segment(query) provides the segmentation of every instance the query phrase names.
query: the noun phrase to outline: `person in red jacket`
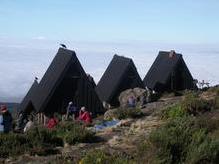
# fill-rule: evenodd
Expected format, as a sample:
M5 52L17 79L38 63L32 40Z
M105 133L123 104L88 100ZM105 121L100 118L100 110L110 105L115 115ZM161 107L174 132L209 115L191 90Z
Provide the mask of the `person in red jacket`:
M80 120L86 123L87 124L93 123L92 122L92 117L91 115L88 111L87 112L85 107L82 107L79 113L79 120Z
M47 125L45 126L49 129L53 129L58 123L58 119L54 117L56 116L52 115L53 116L49 118L51 119L49 119Z

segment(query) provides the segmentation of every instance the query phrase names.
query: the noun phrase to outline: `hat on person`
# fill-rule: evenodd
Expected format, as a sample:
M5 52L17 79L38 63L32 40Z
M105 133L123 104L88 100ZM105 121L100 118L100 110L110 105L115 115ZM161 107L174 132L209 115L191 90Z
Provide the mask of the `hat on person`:
M5 105L1 105L0 107L0 111L3 113L5 113L7 110L7 106Z
M71 101L70 100L69 105L72 105L74 103Z
M83 105L83 107L81 107L81 111L84 111L82 112L86 111L86 109Z

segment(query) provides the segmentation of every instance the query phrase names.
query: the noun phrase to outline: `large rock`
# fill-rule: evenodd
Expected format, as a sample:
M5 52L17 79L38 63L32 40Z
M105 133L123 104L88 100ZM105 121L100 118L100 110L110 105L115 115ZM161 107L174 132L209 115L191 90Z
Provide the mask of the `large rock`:
M127 104L129 97L133 96L136 100L136 105L137 107L141 107L141 106L149 101L149 96L150 96L149 92L145 89L139 88L135 88L133 89L129 89L122 92L119 97L120 106L123 107L127 107Z

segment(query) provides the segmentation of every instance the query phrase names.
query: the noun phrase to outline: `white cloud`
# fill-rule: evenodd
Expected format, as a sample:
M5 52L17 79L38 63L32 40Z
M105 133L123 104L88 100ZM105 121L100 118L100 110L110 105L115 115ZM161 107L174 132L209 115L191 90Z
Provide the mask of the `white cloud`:
M46 37L42 36L37 36L32 38L34 39L32 40L46 40Z

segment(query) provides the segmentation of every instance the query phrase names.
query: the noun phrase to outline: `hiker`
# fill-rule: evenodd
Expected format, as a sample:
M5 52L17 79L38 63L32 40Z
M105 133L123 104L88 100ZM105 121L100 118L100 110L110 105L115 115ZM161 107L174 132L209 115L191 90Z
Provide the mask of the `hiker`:
M72 119L75 120L78 116L79 112L76 106L73 105L73 102L69 102L69 104L67 108L66 120L70 117L68 116L72 116Z
M13 119L11 114L8 110L6 106L7 105L2 105L0 109L1 109L1 114L2 112L3 119L4 133L9 133L12 129L12 123Z
M130 96L128 99L128 107L134 108L136 105L136 98L135 100L134 96Z
M86 123L87 124L93 123L92 122L92 118L91 113L88 112L85 107L81 107L81 109L79 113L79 120L80 120Z
M49 129L53 129L58 123L58 120L53 114L48 121L47 125L45 126Z
M0 115L0 133L4 132L3 119L3 117L1 113Z
M15 124L17 124L15 128L15 132L23 132L23 130L28 121L28 119L27 114L22 111L21 111L18 116L17 123Z
M34 126L33 117L31 114L28 118L28 122L26 124L24 128L24 133L26 133L28 131Z

